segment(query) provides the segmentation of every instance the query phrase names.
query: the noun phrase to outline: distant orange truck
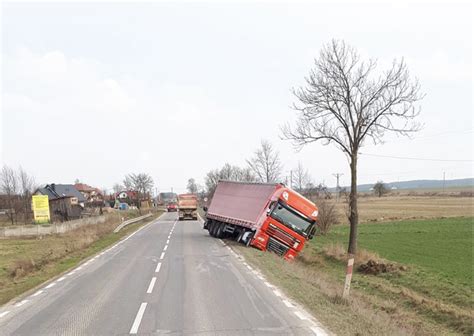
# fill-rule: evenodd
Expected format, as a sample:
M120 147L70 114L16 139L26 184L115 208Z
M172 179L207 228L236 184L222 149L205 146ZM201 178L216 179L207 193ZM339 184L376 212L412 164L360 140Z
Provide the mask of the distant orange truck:
M179 220L183 220L187 218L189 218L193 220L197 220L197 214L198 200L196 195L192 194L181 194L179 195L178 196L178 202Z

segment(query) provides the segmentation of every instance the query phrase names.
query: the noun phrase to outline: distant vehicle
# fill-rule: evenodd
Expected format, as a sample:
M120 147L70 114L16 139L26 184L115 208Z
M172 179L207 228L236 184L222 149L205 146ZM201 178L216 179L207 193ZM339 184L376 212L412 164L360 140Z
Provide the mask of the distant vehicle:
M192 194L180 194L182 195L178 195L178 204L179 216L179 220L184 220L185 218L189 218L195 220L197 220L197 214L198 200L196 195Z
M171 202L169 203L168 203L167 207L167 211L170 212L174 212L178 211L178 208L176 203Z
M248 183L228 181L219 181L211 202L207 210L204 228L208 230L210 235L218 238L231 237L249 246L253 246L264 251L272 251L288 260L294 259L303 248L306 240L313 239L318 212L316 205L295 191L281 184L253 183Z
M177 203L177 196L175 193L171 192L160 192L157 199L157 204L160 205L166 205L171 202Z

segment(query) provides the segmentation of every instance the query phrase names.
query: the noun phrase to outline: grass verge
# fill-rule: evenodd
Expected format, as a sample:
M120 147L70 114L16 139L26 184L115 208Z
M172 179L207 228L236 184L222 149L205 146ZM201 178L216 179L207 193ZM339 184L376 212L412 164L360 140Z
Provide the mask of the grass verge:
M0 241L0 305L54 277L76 266L82 261L111 245L159 216L163 212L157 212L153 216L136 223L127 226L117 233L113 233L113 229L119 224L117 216L110 216L104 224L87 226L69 232L65 234L51 235L36 238L4 239Z
M451 218L435 220L398 222L360 225L360 263L370 259L378 259L405 266L401 270L373 275L354 273L350 300L343 300L341 296L345 274L345 262L338 251L344 251L342 244L347 238L348 227L337 227L325 237L317 237L307 245L295 262L288 263L272 254L235 245L241 254L251 263L260 268L267 278L311 312L331 331L338 334L351 335L431 335L472 334L473 330L472 238L473 218Z

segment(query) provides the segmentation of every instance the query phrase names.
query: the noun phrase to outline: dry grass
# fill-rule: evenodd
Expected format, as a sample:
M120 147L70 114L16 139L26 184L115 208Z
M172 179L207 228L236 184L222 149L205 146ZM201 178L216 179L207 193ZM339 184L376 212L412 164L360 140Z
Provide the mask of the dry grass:
M338 243L332 243L323 247L323 251L326 256L334 259L339 261L346 262L348 257L347 250L342 244ZM354 264L357 265L364 264L371 260L372 260L378 263L386 263L387 261L380 257L377 253L362 249L359 248L354 259Z
M105 222L99 224L84 226L64 234L51 235L18 239L4 239L0 241L0 305L19 294L74 266L83 259L113 243L145 222L150 221L153 217L126 227L118 233L112 232L120 224L120 218L116 215L107 215ZM129 214L130 218L135 214Z
M422 219L465 216L468 217L474 216L474 198L470 197L425 196L412 196L404 195L400 196L388 195L380 198L374 196L360 197L358 202L359 208L359 219L360 223L367 222L388 221L408 219ZM347 204L342 199L337 202L334 200L330 200L336 204L339 220L342 223L347 223Z

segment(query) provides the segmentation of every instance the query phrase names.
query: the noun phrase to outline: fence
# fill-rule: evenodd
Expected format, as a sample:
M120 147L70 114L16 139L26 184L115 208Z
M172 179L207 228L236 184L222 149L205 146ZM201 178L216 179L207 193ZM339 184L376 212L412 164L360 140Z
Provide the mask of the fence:
M10 226L0 227L0 238L16 237L27 236L38 236L51 234L64 233L86 225L95 225L104 223L106 220L106 215L102 215L104 216L93 217L52 224L32 225Z

